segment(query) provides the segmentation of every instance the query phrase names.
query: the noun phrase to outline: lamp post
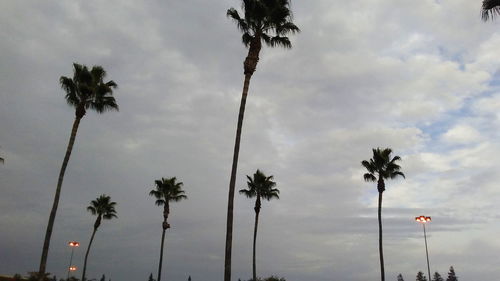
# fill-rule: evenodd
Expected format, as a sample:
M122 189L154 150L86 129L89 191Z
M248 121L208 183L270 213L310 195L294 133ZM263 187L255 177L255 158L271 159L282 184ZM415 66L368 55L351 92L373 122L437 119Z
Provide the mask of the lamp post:
M73 266L72 263L73 256L75 247L79 247L79 242L75 241L70 241L68 244L71 248L72 249L70 259L69 265L68 267L67 280L69 280L70 272L71 271L75 271L77 269L76 266Z
M416 221L422 224L424 233L425 246L426 252L427 263L428 271L428 275L429 281L431 278L430 269L429 260L427 243L426 234L425 224L431 221L431 217L421 216L415 218Z

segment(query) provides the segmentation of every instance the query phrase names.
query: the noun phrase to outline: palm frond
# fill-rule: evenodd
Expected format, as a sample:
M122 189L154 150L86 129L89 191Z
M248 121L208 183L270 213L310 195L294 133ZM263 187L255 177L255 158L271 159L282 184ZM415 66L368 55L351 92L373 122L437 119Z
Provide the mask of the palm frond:
M155 203L158 207L159 206L165 205L165 200L161 199L159 199L155 201Z
M184 190L182 190L183 182L176 182L176 177L171 178L163 178L160 180L155 180L155 189L151 190L149 193L150 196L154 196L157 200L156 200L155 204L159 206L164 205L168 202L177 202L182 200L187 199L187 197Z
M104 194L102 194L102 195L94 200L92 200L90 206L87 207L87 210L91 212L94 215L102 216L104 219L108 219L117 218L115 208L116 202L112 202L110 196L108 196Z
M388 148L381 149L381 148L372 149L373 157L368 161L362 161L362 165L367 169L369 173L365 173L363 177L365 181L377 181L377 174L379 179L393 179L399 176L405 177L401 171L401 166L395 163L398 161L401 161L401 157L395 155L391 160L392 149Z
M369 173L365 173L364 176L363 175L365 181L369 182L373 182L377 181L377 179L373 174Z
M87 209L87 211L91 212L92 215L96 215L97 213L96 208L95 208L92 206L88 206Z
M248 25L243 18L241 18L237 10L233 8L229 8L227 12L227 17L229 17L234 20L237 25L238 29L244 33L247 33L249 30Z
M271 47L280 46L286 49L290 49L292 46L290 41L288 37L282 37L278 35L273 37L272 37L268 45L269 46Z
M242 189L238 191L240 192L239 193L246 196L248 198L252 198L256 196L256 192L255 194L254 190L250 189L246 190L248 189Z
M276 27L276 34L278 35L282 35L299 33L300 31L300 30L294 23L290 22L286 22Z
M292 21L292 15L290 9L290 2L287 0L242 0L243 18L234 8L230 8L227 12L227 16L235 21L239 30L243 32L242 39L243 44L248 47L252 41L253 38L257 38L265 42L270 47L280 46L286 48L291 48L291 44L289 39L286 35L300 32L300 30Z
M252 177L247 175L247 189L243 189L239 191L239 193L245 195L247 198L260 197L267 200L275 199L273 198L279 199L279 190L275 188L276 182L273 181L274 177L272 176L267 176L259 170L257 170Z
M92 109L99 113L102 113L111 110L118 110L118 106L113 96L112 98L113 89L117 88L117 84L112 80L105 82L103 80L106 75L105 70L100 66L93 66L89 72L88 68L84 65L73 63L74 71L72 79L64 76L60 77L59 81L63 89L66 93L65 97L68 104L76 108L77 107L82 106L86 109Z
M398 177L399 176L403 177L404 179L405 177L404 173L400 172L401 171L397 171L392 173L388 176L392 179L394 179Z
M371 158L370 161L364 160L361 162L362 166L366 168L369 172L373 174L374 173L376 172L376 167L373 162Z
M481 15L483 21L486 21L490 19L494 19L494 17L500 15L500 1L498 0L483 0L482 4Z

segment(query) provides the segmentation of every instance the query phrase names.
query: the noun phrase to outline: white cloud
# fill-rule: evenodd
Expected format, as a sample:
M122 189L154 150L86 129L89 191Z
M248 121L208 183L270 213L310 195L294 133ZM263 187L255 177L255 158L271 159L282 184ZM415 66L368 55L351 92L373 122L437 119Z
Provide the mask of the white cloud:
M477 142L481 137L479 132L474 128L470 126L466 125L457 125L446 132L442 136L443 141L453 144L455 143L462 144L468 144L473 142Z

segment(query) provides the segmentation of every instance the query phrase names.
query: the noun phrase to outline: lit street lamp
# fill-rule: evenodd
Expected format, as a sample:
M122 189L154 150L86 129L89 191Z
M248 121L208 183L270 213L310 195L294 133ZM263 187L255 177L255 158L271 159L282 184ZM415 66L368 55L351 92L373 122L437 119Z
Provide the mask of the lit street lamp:
M431 217L421 216L415 218L416 221L422 224L424 233L425 246L426 252L427 263L428 271L428 275L429 281L431 278L430 269L429 260L427 243L426 234L425 224L431 221Z
M79 247L79 242L75 241L70 241L68 244L71 248L72 249L70 259L69 265L68 267L67 280L69 280L70 272L70 271L74 271L78 268L77 267L72 265L72 261L75 247Z

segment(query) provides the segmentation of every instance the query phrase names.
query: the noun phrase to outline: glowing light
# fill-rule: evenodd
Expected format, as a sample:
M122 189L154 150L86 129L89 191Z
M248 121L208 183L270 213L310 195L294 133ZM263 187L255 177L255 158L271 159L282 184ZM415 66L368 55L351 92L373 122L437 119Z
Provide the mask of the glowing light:
M80 243L79 245L79 242L75 241L71 241L67 244L71 247L79 247Z
M422 223L426 223L431 221L431 217L421 216L417 217L415 217L415 220L418 222Z
M70 266L69 269L71 271L76 271L77 269L77 267L75 266Z

